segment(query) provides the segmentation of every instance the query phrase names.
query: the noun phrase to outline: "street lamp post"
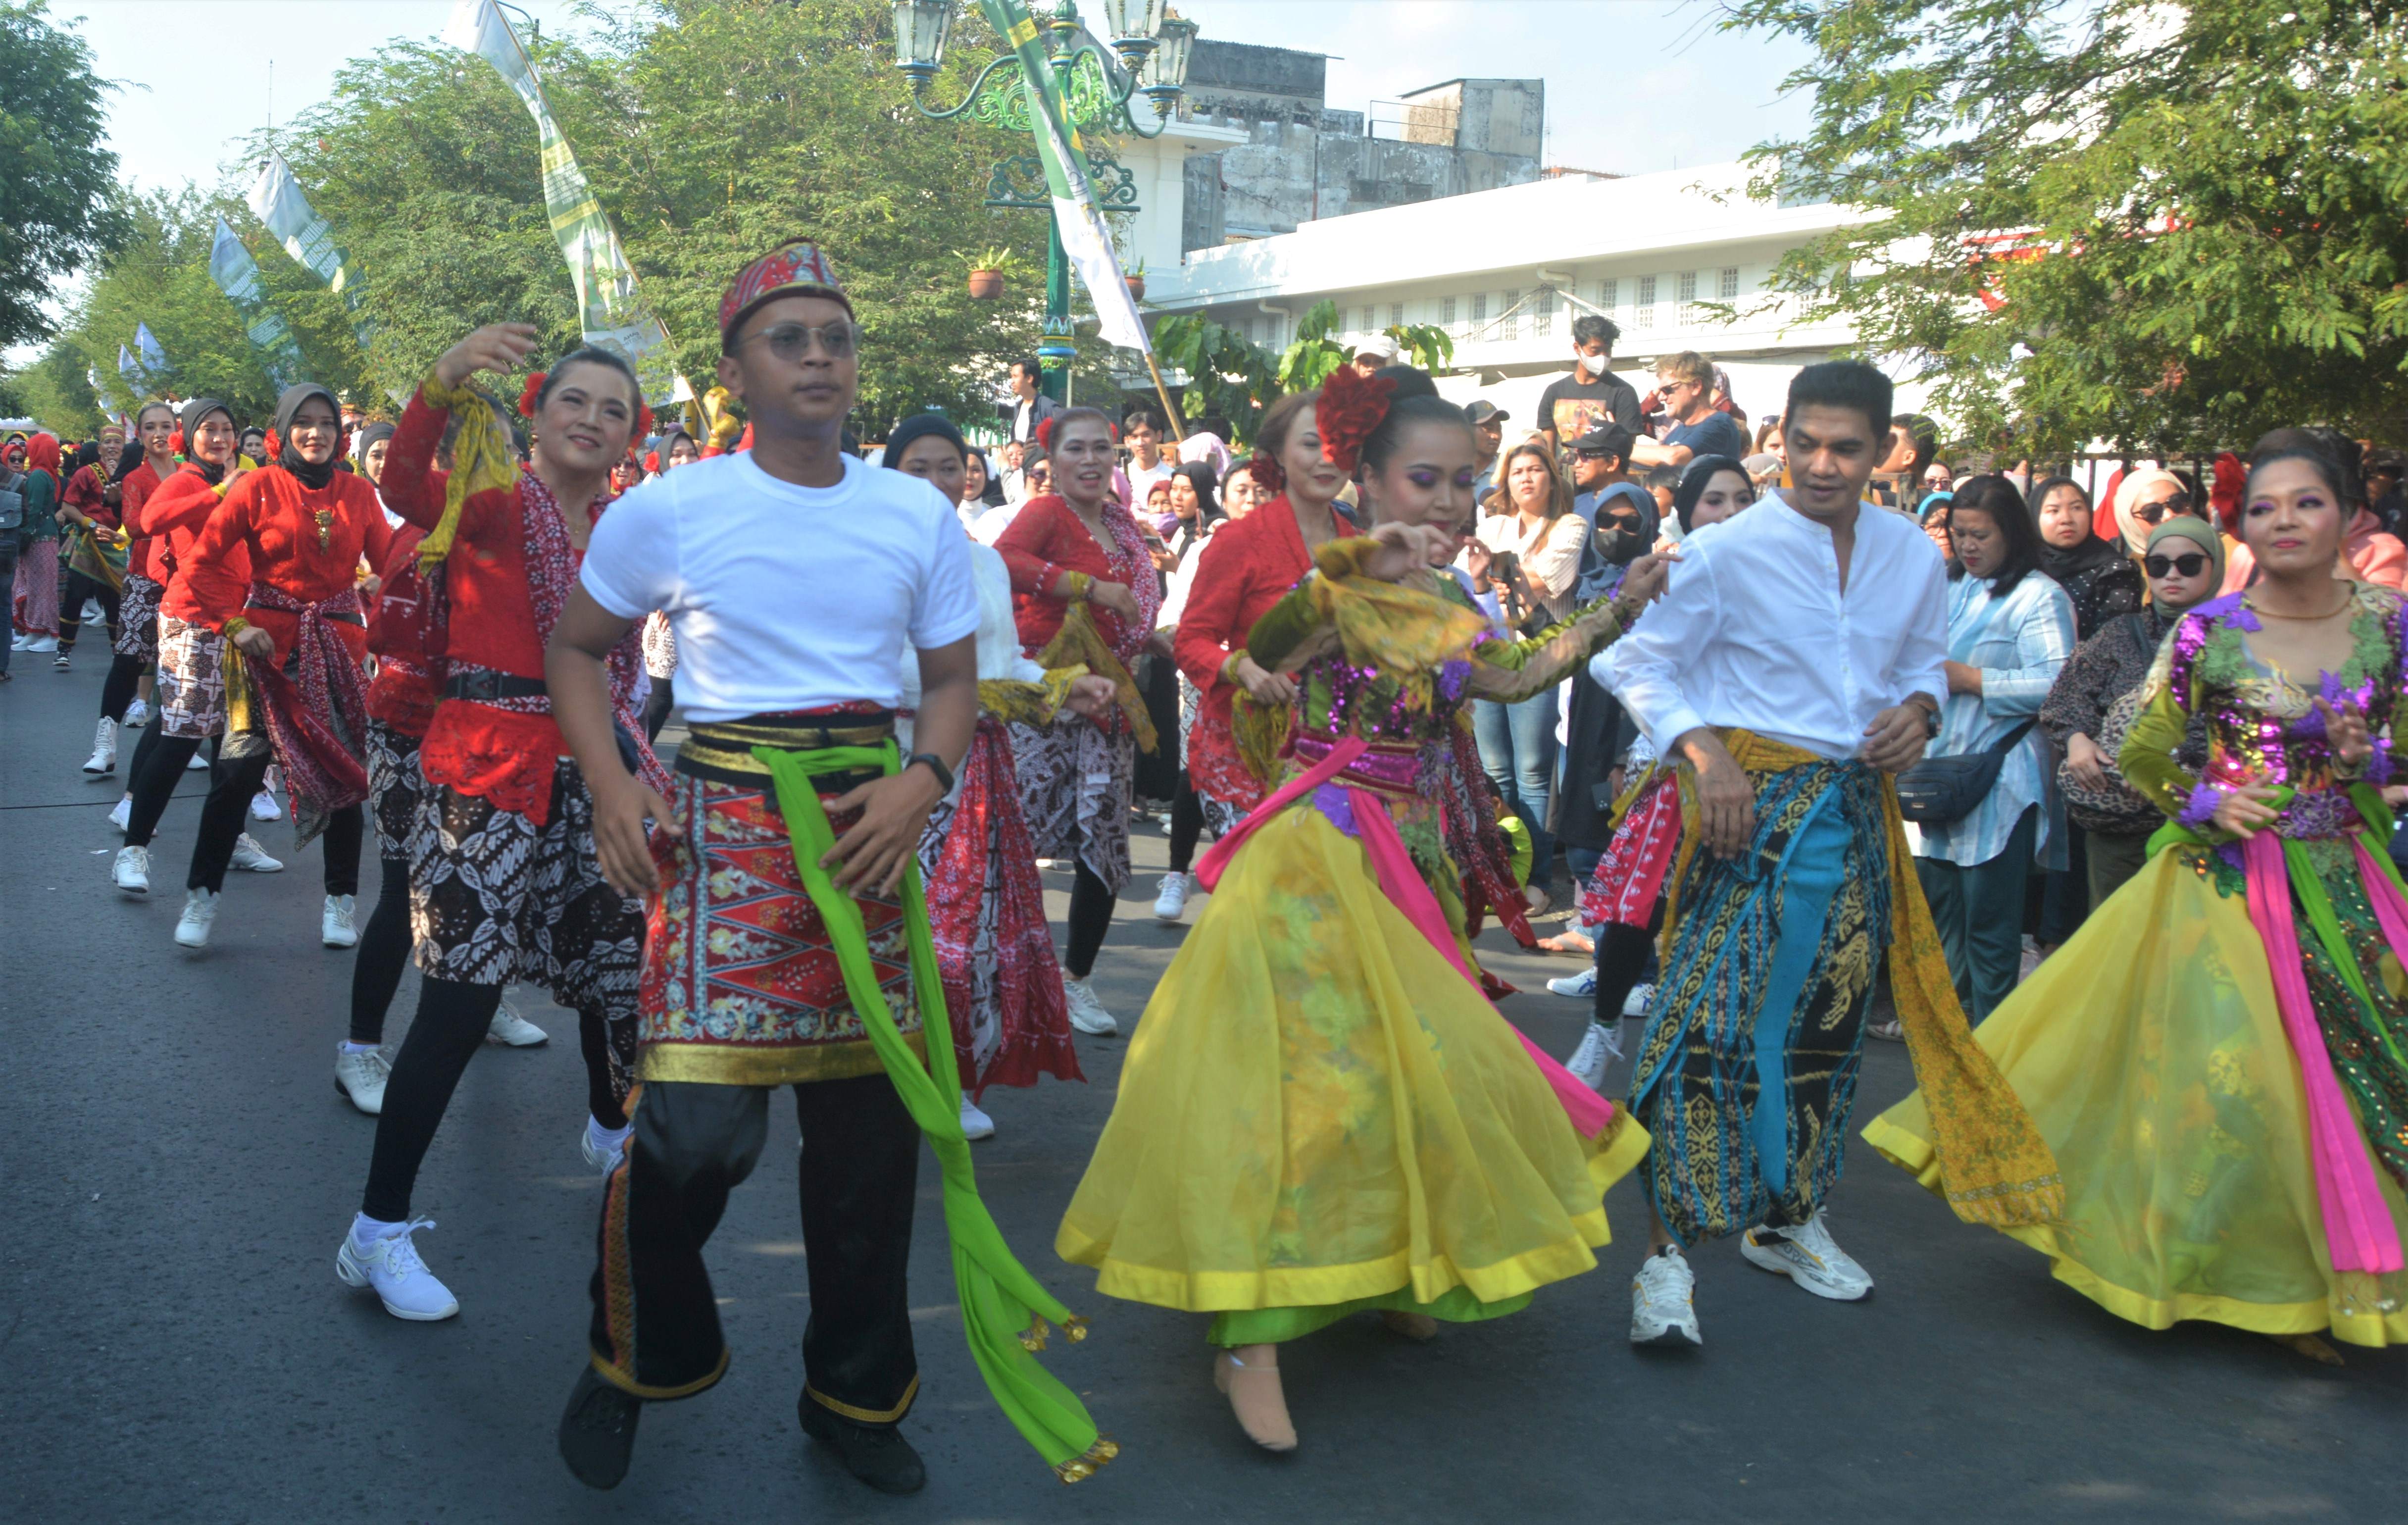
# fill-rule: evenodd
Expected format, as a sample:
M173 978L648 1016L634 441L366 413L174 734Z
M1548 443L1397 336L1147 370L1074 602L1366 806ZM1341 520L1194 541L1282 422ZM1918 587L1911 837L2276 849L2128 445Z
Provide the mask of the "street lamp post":
M1167 13L1164 0L1100 0L1117 61L1087 36L1074 0L1040 0L1042 40L1073 127L1128 133L1154 139L1168 127L1183 86L1197 24ZM1032 129L1017 54L1004 51L977 74L963 100L951 108L934 108L924 97L943 58L954 17L954 0L893 0L897 65L910 82L914 106L930 120L968 119L1024 134ZM992 165L984 206L1048 213L1046 309L1039 352L1042 390L1058 401L1065 400L1068 368L1075 354L1069 317L1069 271L1039 157L1031 153L1009 156ZM1086 152L1097 206L1104 211L1140 210L1134 175L1104 151L1090 144ZM1133 112L1129 102L1141 92L1154 109Z

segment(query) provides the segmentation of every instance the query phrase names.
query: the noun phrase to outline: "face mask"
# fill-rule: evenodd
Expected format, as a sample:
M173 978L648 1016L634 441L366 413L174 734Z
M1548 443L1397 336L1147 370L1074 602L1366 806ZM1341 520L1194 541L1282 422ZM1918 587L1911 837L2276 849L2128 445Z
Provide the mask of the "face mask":
M1591 376L1599 375L1605 370L1609 357L1604 355L1584 355L1580 357L1580 365L1585 373Z
M1627 565L1635 560L1644 549L1638 532L1611 521L1600 523L1596 533L1596 541L1600 555L1609 565Z

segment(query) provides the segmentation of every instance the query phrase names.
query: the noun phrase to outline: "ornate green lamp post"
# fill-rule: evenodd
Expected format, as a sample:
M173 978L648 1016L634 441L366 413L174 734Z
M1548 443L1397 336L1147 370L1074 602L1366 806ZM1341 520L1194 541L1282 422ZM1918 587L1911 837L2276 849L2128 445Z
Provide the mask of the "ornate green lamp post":
M1073 0L1040 0L1033 23L1039 26L1073 127L1154 138L1168 127L1185 79L1197 24L1166 13L1165 0L1100 0L1116 60L1088 37ZM893 0L897 65L910 82L916 108L934 121L965 118L1023 134L1032 131L1017 55L1004 51L979 72L961 103L939 110L923 98L943 58L954 14L954 0ZM1069 319L1069 273L1039 158L1031 152L1006 158L992 165L985 206L1047 211L1049 234L1045 317L1039 352L1044 393L1063 401L1068 364L1075 355ZM1106 211L1137 211L1139 204L1134 175L1090 140L1085 150L1097 205ZM1142 93L1152 109L1133 111L1130 102ZM995 10L1020 11L1016 0L1006 0Z

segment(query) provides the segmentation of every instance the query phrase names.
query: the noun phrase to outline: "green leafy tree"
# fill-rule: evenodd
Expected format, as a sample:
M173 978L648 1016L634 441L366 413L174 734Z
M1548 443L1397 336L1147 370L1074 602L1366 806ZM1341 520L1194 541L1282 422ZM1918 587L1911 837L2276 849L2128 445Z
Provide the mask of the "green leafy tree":
M1229 419L1236 438L1230 444L1251 444L1262 410L1281 394L1277 364L1269 352L1249 341L1241 333L1198 313L1159 319L1152 333L1157 363L1164 369L1184 372L1188 379L1182 389L1182 410L1190 419L1216 412Z
M1325 299L1311 307L1297 323L1295 339L1283 352L1276 366L1276 380L1283 393L1317 388L1332 372L1351 359L1346 347L1334 335L1342 324L1335 299Z
M50 23L44 3L0 4L0 159L8 166L0 179L0 345L36 341L51 331L40 310L55 278L73 272L115 246L127 230L116 179L118 157L102 146L107 134L104 84L92 74L92 50L81 39Z
M1860 206L1868 219L1791 251L1772 284L1805 318L1853 322L1859 351L1931 381L1935 406L1976 442L2037 457L2078 450L2096 438L2139 453L2242 448L2266 427L2314 421L2398 438L2408 391L2408 23L2397 0L2195 0L2186 7L2114 0L2072 7L2043 0L1736 0L1727 25L1792 34L1813 54L1785 83L1816 93L1811 131L1756 151L1756 194Z

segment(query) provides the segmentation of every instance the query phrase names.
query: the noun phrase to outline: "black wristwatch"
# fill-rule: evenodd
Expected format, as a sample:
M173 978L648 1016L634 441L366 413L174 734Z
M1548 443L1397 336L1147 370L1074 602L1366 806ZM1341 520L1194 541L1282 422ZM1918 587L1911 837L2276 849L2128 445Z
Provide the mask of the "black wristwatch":
M941 795L951 795L955 782L953 770L935 753L918 752L906 758L902 767L906 769L915 764L924 764L931 770L939 783Z

